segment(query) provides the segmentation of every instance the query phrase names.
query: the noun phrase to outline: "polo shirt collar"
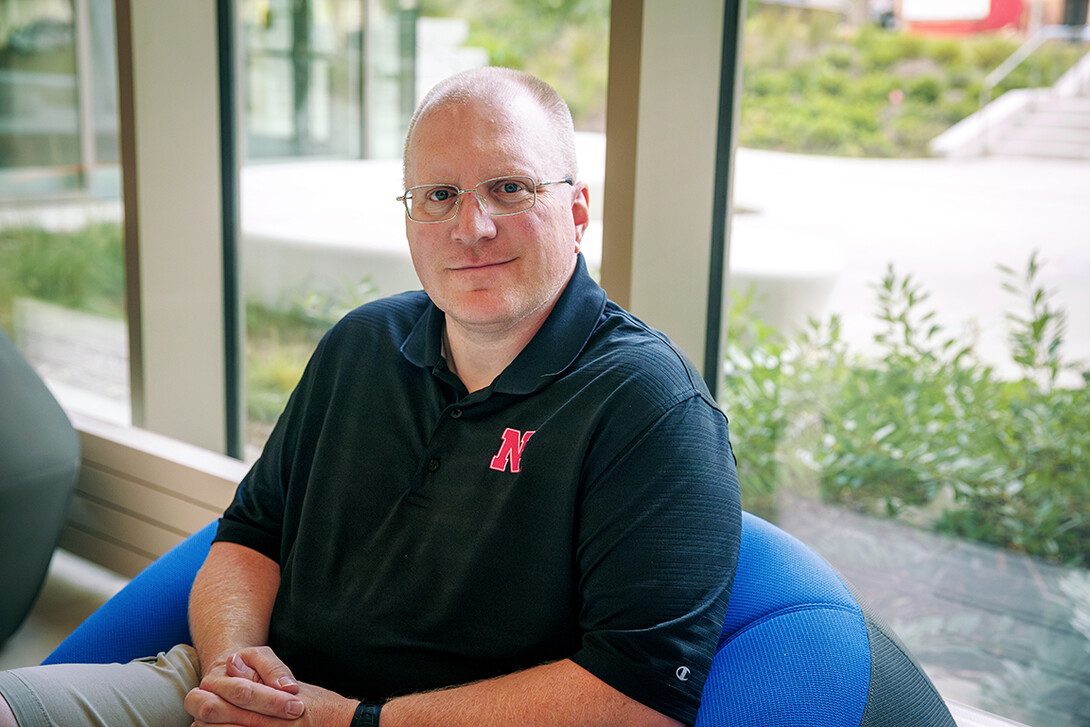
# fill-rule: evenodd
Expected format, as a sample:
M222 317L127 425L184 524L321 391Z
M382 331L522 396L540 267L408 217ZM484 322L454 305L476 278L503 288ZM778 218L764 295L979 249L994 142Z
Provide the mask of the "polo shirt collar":
M417 321L401 346L401 351L407 360L417 366L425 368L434 368L442 362L442 335L444 327L444 314L429 299L428 304L423 313Z
M511 364L502 372L493 385L494 391L513 394L528 394L540 388L567 369L587 344L605 307L607 300L606 292L589 276L583 256L580 252L574 273L551 313L537 333Z
M528 394L547 384L552 378L566 370L586 345L607 302L606 292L589 276L583 256L580 252L574 273L549 316L532 340L494 382L491 391L512 394ZM441 343L444 321L444 314L432 303L425 310L403 343L401 351L408 360L417 366L434 368L443 360Z

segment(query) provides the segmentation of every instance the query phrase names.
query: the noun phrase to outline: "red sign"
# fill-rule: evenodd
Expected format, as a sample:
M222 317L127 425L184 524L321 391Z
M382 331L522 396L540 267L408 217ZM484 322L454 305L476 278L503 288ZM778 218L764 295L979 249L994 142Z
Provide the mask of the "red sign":
M901 16L913 32L959 35L997 30L1005 28L1024 29L1026 17L1025 0L902 0Z

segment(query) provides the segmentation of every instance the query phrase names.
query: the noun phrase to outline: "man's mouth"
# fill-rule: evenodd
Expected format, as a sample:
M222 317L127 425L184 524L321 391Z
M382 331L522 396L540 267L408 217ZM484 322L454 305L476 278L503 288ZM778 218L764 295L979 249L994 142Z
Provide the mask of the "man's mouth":
M504 265L512 261L513 259L503 260L485 262L476 262L471 264L456 266L451 269L456 271L469 271L487 269Z

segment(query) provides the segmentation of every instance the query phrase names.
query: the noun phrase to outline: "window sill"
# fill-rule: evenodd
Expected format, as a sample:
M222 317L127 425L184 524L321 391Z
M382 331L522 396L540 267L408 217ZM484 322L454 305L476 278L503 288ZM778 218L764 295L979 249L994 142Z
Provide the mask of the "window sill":
M947 705L958 727L1028 727L1021 723L991 714L982 710L954 701L947 701Z

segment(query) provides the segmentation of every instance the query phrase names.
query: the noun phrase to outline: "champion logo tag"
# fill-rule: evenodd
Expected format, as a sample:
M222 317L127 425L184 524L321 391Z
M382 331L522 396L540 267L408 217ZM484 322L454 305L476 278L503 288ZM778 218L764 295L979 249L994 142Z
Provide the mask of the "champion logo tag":
M519 473L521 469L520 464L521 455L527 443L535 431L522 432L511 428L506 428L502 435L502 442L498 452L491 460L490 469L498 471L509 471L513 473Z

